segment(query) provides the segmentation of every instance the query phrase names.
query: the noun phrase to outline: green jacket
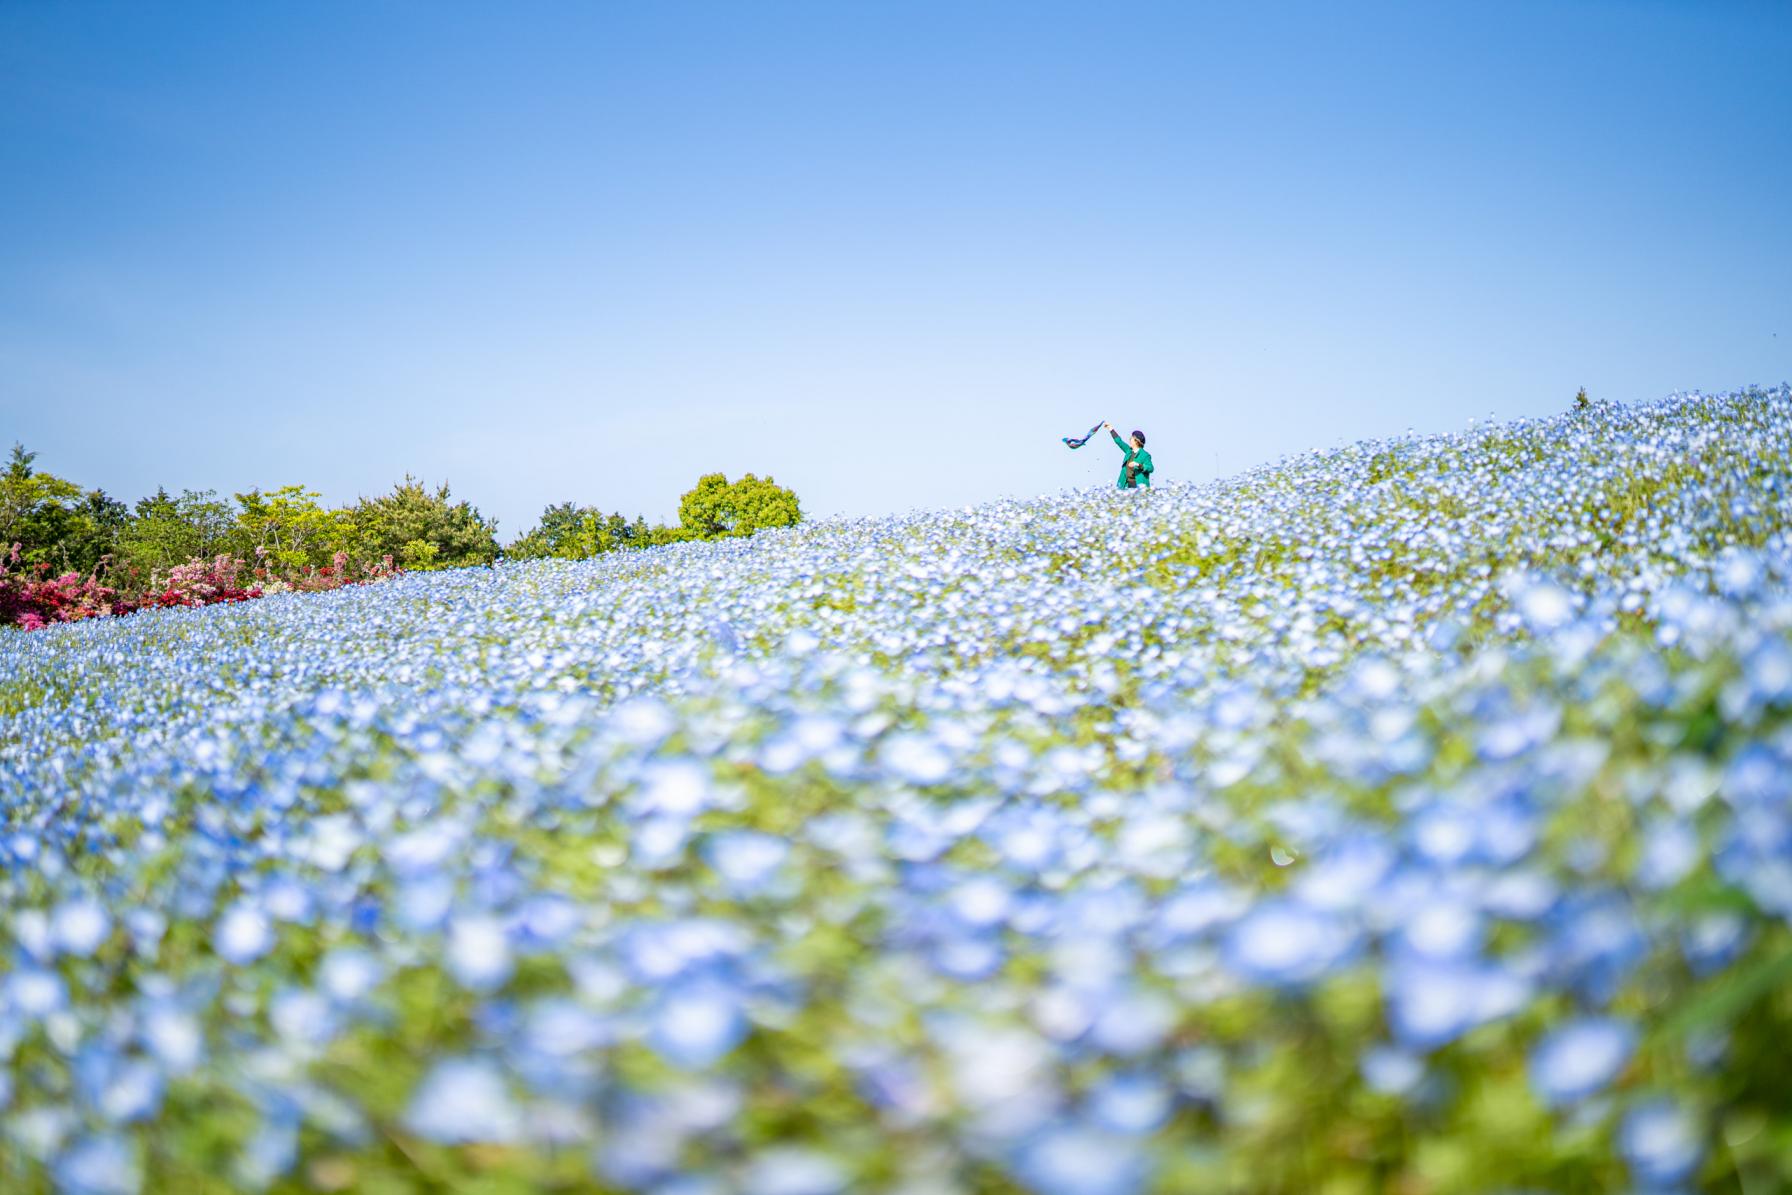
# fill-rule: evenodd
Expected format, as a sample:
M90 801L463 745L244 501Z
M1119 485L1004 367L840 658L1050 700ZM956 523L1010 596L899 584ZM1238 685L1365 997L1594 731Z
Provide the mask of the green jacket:
M1117 484L1119 488L1151 487L1150 477L1154 467L1150 453L1143 448L1134 450L1128 441L1121 438L1117 431L1110 430L1111 436L1125 454ZM1136 462L1138 466L1136 470L1127 467Z

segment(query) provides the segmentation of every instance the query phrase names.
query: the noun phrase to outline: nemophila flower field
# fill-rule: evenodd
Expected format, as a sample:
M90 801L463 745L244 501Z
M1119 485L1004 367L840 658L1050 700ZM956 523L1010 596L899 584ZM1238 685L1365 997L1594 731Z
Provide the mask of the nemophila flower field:
M1289 1191L1773 1190L1792 1185L1792 1105L1783 1065L1792 1016L1792 387L1388 440L1303 456L1212 485L1079 493L562 562L404 576L382 585L0 634L0 1186L9 1191L586 1190L673 1193Z

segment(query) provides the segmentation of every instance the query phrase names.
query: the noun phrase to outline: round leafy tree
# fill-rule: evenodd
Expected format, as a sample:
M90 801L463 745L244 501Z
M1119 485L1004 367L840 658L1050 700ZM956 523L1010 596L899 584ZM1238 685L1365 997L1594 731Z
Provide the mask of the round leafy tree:
M709 539L747 536L766 528L795 526L803 519L795 491L777 485L772 477L760 478L750 472L731 484L724 473L702 475L695 487L682 496L679 509L680 529L688 538Z

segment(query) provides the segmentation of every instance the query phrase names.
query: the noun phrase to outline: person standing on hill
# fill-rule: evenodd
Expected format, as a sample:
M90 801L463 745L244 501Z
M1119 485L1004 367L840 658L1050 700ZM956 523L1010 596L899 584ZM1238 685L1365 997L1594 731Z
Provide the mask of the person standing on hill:
M1154 467L1151 456L1145 449L1146 438L1143 432L1135 429L1131 434L1130 443L1122 439L1110 423L1104 421L1103 426L1108 429L1116 445L1120 447L1124 455L1122 467L1117 483L1118 488L1149 488Z

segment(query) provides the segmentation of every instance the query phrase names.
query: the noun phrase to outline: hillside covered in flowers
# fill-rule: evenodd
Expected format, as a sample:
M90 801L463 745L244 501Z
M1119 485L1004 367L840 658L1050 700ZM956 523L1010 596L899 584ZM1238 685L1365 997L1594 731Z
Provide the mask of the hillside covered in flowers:
M1371 442L1294 458L1213 484L1091 491L606 555L404 575L378 585L0 634L0 1189L10 1192L615 1191L668 1195L1007 1192L1083 1195L1200 1191L1379 1192L1774 1190L1792 1187L1792 1096L1782 1073L1792 1002L1792 392L1784 386Z

